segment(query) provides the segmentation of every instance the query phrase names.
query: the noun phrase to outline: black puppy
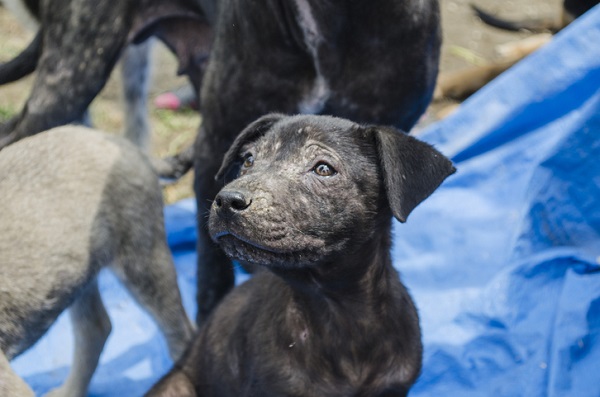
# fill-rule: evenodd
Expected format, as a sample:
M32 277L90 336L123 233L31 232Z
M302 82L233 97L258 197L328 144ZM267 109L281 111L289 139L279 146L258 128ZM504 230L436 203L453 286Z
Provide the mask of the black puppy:
M209 318L195 341L172 371L149 392L148 396L331 396L405 396L419 374L422 351L418 316L412 301L392 265L390 254L391 215L404 222L415 206L431 194L454 169L450 161L429 145L389 127L361 126L347 120L324 116L285 116L273 114L257 120L242 132L226 155L219 175L226 175L231 167L238 170L238 177L222 189L213 202L209 222L211 236L231 258L266 269L230 293Z
M233 285L232 264L211 240L203 221L220 186L213 178L218 170L222 157L239 131L252 121L269 112L324 114L347 118L356 122L392 125L407 131L413 127L430 102L438 70L440 39L438 0L356 0L352 1L286 0L222 0L217 3L212 50L204 78L200 98L203 108L203 122L195 143L195 190L199 213L198 266L199 320L204 319L221 298Z

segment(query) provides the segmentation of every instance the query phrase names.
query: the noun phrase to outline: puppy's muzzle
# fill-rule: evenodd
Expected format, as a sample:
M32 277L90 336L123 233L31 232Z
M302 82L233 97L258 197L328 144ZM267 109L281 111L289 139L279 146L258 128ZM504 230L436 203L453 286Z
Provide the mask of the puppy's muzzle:
M248 193L240 191L227 190L223 190L215 197L214 204L216 214L221 217L228 218L247 210L253 202Z

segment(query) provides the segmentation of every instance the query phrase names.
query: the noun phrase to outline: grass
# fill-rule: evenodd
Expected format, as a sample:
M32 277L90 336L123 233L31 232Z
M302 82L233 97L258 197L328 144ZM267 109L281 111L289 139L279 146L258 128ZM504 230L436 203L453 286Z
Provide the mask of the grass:
M11 108L0 106L0 122L6 121L12 117L17 114L16 110Z

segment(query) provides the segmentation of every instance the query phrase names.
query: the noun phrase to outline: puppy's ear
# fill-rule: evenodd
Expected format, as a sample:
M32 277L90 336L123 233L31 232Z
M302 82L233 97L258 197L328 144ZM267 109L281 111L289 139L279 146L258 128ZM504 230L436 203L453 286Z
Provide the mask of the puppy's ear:
M412 210L432 193L443 181L447 177L456 171L451 161L430 145L391 127L381 127L370 127L375 137L383 180L389 204L393 214L400 222L404 222Z
M221 167L215 176L215 180L220 180L224 178L239 159L239 152L244 145L248 143L256 140L262 136L278 121L282 119L285 115L276 113L272 113L261 117L250 124L240 133L224 156Z

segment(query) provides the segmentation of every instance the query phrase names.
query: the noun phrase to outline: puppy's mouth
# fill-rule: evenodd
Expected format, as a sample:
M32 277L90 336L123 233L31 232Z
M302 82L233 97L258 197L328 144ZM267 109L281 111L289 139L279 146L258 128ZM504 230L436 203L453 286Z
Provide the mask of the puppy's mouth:
M277 264L286 262L292 255L290 253L267 246L230 231L222 231L212 236L213 240L218 243L228 256L236 260L243 262L266 266L272 266Z
M257 242L255 242L242 236L230 231L223 231L213 236L213 239L221 244L222 239L225 238L239 240L240 243L246 244L256 249L272 253L273 254L285 254L285 252L274 248L268 247Z

